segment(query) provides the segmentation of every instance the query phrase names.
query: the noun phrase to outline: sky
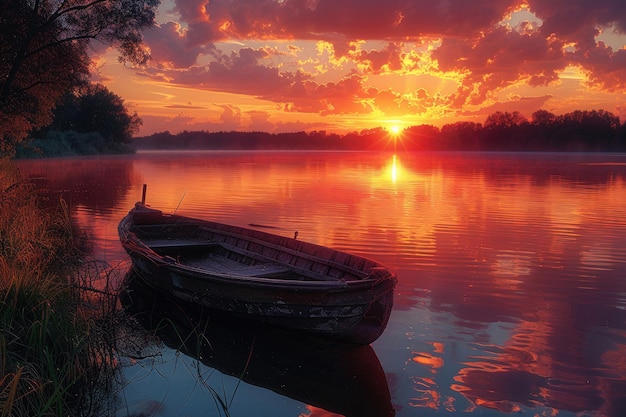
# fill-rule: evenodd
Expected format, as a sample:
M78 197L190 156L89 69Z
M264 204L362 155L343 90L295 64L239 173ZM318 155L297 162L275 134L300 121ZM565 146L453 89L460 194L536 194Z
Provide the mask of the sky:
M626 0L163 0L157 14L157 26L144 32L145 44L153 59L142 68L120 65L115 49L95 52L93 78L124 99L128 109L144 119L139 136L165 131L263 131L268 132L323 131L341 134L379 127L389 130L424 124L439 126L460 121L482 122L495 111L518 111L530 118L535 110L544 109L558 115L577 110L607 110L626 121Z

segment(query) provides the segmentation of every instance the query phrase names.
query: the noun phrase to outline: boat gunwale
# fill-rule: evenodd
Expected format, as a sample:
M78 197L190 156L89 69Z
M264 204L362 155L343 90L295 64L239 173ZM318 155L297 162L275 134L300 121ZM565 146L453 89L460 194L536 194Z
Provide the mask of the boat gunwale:
M299 242L311 247L327 249L334 253L340 253L354 259L362 260L364 264L371 264L369 273L335 261L329 260L307 252L302 252L257 238L219 229L209 225L219 225L244 231L249 230L255 233L287 239L286 237L236 226L171 214L166 214L159 210L137 203L120 225L120 230L124 230L126 235L122 243L129 246L133 246L132 250L136 252L142 252L144 257L168 267L173 267L183 271L189 271L201 276L213 276L225 279L234 279L240 282L277 283L281 287L295 287L300 286L313 288L318 287L326 289L335 287L340 288L368 285L382 279L375 271L386 271L391 280L395 276L378 262L362 256L352 254L309 242ZM196 241L193 246L205 245L210 246L216 245L245 256L251 256L259 260L263 260L285 266L299 275L308 277L312 280L305 280L299 279L293 280L237 274L208 271L201 268L177 262L173 258L159 254L147 243L131 230L132 228L153 227L180 227L191 226L205 229L210 232L246 240L316 262L330 268L335 268L360 278L354 279L334 278L322 273L298 267L294 265L225 242L213 241ZM131 221L132 217L137 211L142 209L153 215L166 219L171 219L175 221L169 224L165 220L150 224L138 225Z
M303 330L310 333L353 344L368 344L376 340L384 331L392 309L394 289L397 282L396 275L379 262L357 255L304 241L297 241L307 254L316 258L317 262L324 264L326 259L316 254L340 253L348 268L356 260L369 272L364 279L345 279L339 278L316 280L304 280L273 277L264 277L209 271L202 267L177 263L176 254L162 255L152 248L133 231L134 226L151 225L163 227L163 234L167 235L167 226L176 226L176 220L181 220L182 225L212 224L246 232L237 238L248 239L247 233L261 237L268 235L268 240L278 245L283 241L290 242L289 238L256 230L177 215L167 215L140 202L119 222L118 229L121 243L132 259L132 267L145 283L182 301L256 319L277 326ZM230 241L209 241L210 235L204 235L206 242L197 240L190 246L207 244L240 248L236 240L233 246ZM275 254L270 254L268 261L276 265L283 265L299 275L294 269L297 258L284 261L271 258ZM345 308L362 310L352 318L344 317ZM311 274L322 274L314 269L320 267L314 263L304 265ZM336 310L332 315L327 311L321 315L313 314L311 308L318 309L321 314L328 306ZM256 294L252 300L236 294L250 290ZM295 316L289 314L293 308L306 308ZM173 222L159 224L159 220L165 217ZM204 300L205 295L212 300L208 305ZM252 304L259 304L253 311L249 309ZM270 294L278 290L279 298ZM250 266L260 265L250 260ZM223 256L221 250L214 255ZM228 290L222 295L222 288ZM319 300L309 306L312 300ZM318 248L326 249L317 253ZM349 276L350 272L342 271Z
M225 230L218 227L225 227L242 231L251 231L256 234L260 234L287 239L289 238L282 236L245 228L240 226L219 223L207 220L198 219L177 215L169 215L161 212L161 217L175 220L171 224L166 222L144 225L135 225L134 227L140 228L155 227L179 227L192 226L205 231L248 241L295 256L328 266L349 273L362 279L366 279L371 275L363 269L355 268L349 265L321 257L311 253L290 248L286 246L262 240L257 237L247 235L233 231ZM266 259L272 262L277 262L307 272L312 272L321 276L322 274L296 267L285 262L279 261L257 252L249 251L243 248L223 242L207 240L203 243L207 245L216 244L220 245L226 249L237 252L246 251L246 255L250 256L250 254ZM363 256L349 253L343 251L320 245L310 242L303 241L299 242L311 247L329 250L334 253L340 253L354 259L359 259L365 264L373 264L370 269L383 268L383 266L378 262ZM146 246L151 247L147 243Z

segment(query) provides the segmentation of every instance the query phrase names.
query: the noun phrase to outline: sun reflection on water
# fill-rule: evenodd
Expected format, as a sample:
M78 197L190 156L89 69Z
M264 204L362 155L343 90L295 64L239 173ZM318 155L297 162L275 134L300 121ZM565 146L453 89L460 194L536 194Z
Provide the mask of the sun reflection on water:
M397 181L398 177L398 169L397 158L395 154L394 153L393 158L391 170L391 179L394 184Z
M561 155L537 162L541 155L521 156L408 153L393 154L353 153L196 153L157 159L157 154L102 160L31 161L24 167L35 178L46 177L46 188L60 191L75 211L74 219L92 234L94 247L110 261L118 262L117 222L141 195L141 184L148 182L148 203L154 207L185 214L238 225L263 224L274 233L290 236L298 229L299 238L375 258L397 271L399 280L392 321L375 347L386 373L395 377L390 387L401 417L413 415L415 408L452 412L486 410L496 415L517 411L526 416L560 413L565 417L591 410L612 417L623 416L626 381L626 280L625 169L619 163L605 164L599 155L588 164L574 164ZM321 416L324 411L310 406L307 411Z

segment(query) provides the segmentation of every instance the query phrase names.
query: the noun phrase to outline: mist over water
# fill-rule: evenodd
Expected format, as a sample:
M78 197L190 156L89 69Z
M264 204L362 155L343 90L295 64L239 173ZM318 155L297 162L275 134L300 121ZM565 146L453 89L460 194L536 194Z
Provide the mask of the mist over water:
M377 259L398 274L394 311L385 334L371 346L385 376L389 399L396 416L435 415L472 411L497 416L512 412L526 416L543 415L591 415L621 416L626 414L626 154L400 153L396 154L316 152L144 152L134 156L21 161L20 167L53 201L62 196L69 204L76 221L91 239L94 257L126 269L130 264L117 238L117 223L141 197L142 184L148 184L147 204L164 211L252 227L302 239ZM164 346L159 361L127 364L123 373L131 384L124 394L124 407L119 413L140 412L156 402L179 415L206 415L209 393L197 383L197 373L187 371L195 360ZM233 396L230 415L315 416L342 415L337 411L323 414L324 407L263 388L217 371L206 381ZM359 401L357 392L336 394L354 397L344 401Z

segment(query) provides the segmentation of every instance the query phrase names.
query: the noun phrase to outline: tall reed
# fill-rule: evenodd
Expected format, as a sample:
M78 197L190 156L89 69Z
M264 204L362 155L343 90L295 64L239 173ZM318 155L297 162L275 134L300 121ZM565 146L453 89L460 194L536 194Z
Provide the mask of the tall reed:
M97 393L107 386L103 375L111 371L111 354L102 342L103 332L97 331L99 320L82 308L82 287L77 280L75 266L81 255L76 248L67 207L61 202L55 210L43 209L32 184L21 179L16 169L8 161L0 161L0 416L82 416L99 414Z

